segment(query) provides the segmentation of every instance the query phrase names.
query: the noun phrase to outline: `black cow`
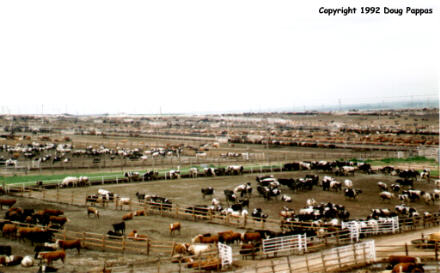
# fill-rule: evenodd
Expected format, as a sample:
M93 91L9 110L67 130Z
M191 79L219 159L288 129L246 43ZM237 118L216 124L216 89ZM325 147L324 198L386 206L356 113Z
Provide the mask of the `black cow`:
M120 232L123 234L125 234L125 230L126 226L124 221L122 222L116 223L112 225L115 232L121 231Z
M354 200L361 192L362 194L362 190L358 189L351 189L347 188L344 190L344 194L346 198L350 198Z
M235 202L236 200L236 196L232 190L224 190L224 194L226 198L227 201L230 202L228 201Z
M114 237L121 237L124 235L120 232L115 232L110 230L107 232L107 236L108 235L110 239L120 239L118 238L111 238Z
M213 187L209 187L207 188L203 188L202 187L201 192L204 199L206 195L213 195L214 193L215 192Z
M7 245L0 245L0 254L5 254L3 255L10 256L11 254L11 246Z

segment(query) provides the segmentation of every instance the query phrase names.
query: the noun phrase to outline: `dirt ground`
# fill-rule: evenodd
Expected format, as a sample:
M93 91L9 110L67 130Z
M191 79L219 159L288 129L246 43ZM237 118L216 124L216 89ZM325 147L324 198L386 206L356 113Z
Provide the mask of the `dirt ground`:
M251 182L255 192L251 198L249 210L259 207L273 219L279 219L279 211L284 205L297 210L305 206L306 198L313 198L318 202L332 202L344 205L350 212L353 219L364 217L370 213L372 208L389 208L394 210L394 205L401 204L398 200L383 203L378 196L379 190L376 184L379 180L390 184L395 181L396 177L380 175L371 175L357 174L352 177L339 177L340 181L347 178L352 180L355 188L362 189L363 193L359 196L358 200L346 200L342 192L325 192L319 187L315 187L312 191L295 193L286 187L282 187L283 193L290 195L293 199L292 203L285 203L277 199L267 201L260 197L256 191L255 174L240 176L172 180L125 184L117 184L59 190L63 193L70 194L73 190L75 195L84 196L88 194L96 193L99 188L103 188L118 194L123 197L129 197L136 201L135 192L155 194L169 198L173 202L181 206L201 204L210 204L211 198L203 199L200 189L209 186L214 187L215 191L214 197L219 199L225 204L223 189L233 189L236 185ZM228 230L244 231L225 226L203 222L195 222L178 219L182 224L182 232L170 238L168 226L177 220L171 218L156 216L140 216L126 222L128 232L135 229L141 234L147 235L153 240L168 242L190 242L191 238L200 233L213 233ZM64 210L66 215L70 220L65 226L70 231L85 231L103 234L112 229L112 224L121 221L122 216L127 211L116 211L112 209L100 209L101 217L97 219L93 217L88 218L85 207L79 206L62 205L44 202L38 199L17 197L17 207L38 209L49 208L59 208ZM99 266L110 260L117 261L133 259L147 259L144 255L124 254L108 251L83 250L79 256L76 251L68 250L68 256L62 272L84 272L95 266ZM22 243L12 240L0 238L0 245L10 244L13 249L13 254L20 255L33 255L33 248L28 242ZM426 205L421 201L409 204L421 212L426 211L435 212L439 211L438 203L434 205ZM293 178L304 177L309 171L276 173L274 177ZM37 267L26 270L19 266L8 268L0 268L4 272L37 272ZM417 182L415 188L431 192L435 185L423 182ZM56 261L54 265L58 267L62 266L62 262ZM168 259L169 254L158 255ZM158 254L148 259L157 259ZM238 247L234 246L234 252L238 252ZM320 180L326 174L320 173ZM165 263L161 268L166 272Z

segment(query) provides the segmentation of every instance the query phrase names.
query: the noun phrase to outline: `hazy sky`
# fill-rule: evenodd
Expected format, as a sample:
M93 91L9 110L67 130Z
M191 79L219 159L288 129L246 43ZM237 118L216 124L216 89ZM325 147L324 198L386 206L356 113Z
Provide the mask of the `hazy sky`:
M0 1L0 113L41 113L42 103L44 113L118 113L158 113L161 107L163 113L177 112L242 111L253 111L327 104L365 102L399 96L439 95L440 4L439 0L359 1L318 0L314 1L207 1L166 0L148 1L77 0L73 1L33 1ZM395 15L362 15L359 10L361 6L434 8L434 15L415 16L411 14ZM359 9L356 15L330 17L317 12L320 7L336 8L348 5Z

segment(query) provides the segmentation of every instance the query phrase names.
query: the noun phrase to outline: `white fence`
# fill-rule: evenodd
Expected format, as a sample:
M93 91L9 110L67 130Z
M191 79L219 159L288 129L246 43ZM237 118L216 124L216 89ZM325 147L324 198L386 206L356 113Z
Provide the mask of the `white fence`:
M223 268L226 266L232 265L233 260L232 253L232 248L226 244L218 243L219 255L219 256L221 260L222 268Z
M279 237L268 239L263 240L262 250L264 254L289 251L296 251L302 253L307 252L307 238L305 233L304 235L298 234L300 235L295 235Z
M398 215L394 217L386 218L380 218L377 220L373 219L362 221L358 221L342 222L341 226L344 230L344 228L348 228L350 232L350 236L351 242L358 242L361 235L365 236L364 237L377 235L381 234L394 233L399 231L399 220Z

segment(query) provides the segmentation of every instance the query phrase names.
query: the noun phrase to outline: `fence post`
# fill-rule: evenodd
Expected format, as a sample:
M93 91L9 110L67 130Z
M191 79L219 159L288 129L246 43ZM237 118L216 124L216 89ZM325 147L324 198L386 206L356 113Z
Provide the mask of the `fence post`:
M325 262L325 257L322 251L321 251L320 255L321 253L321 258L324 272L327 272Z
M84 247L86 247L86 237L85 232L83 232L82 241L83 248Z
M122 239L122 251L124 254L125 250L126 238L125 234Z
M272 272L275 273L276 273L275 268L275 266L273 260L271 260L271 264Z
M59 202L59 188L57 187L56 197L56 201Z
M289 273L293 272L292 271L291 264L290 263L290 259L288 255L287 257L287 262L289 270Z
M405 245L405 252L407 257L409 254L408 248L408 244L406 242Z
M157 266L158 264L157 269L157 273L160 273L160 256L158 259L158 263Z
M339 248L336 248L336 252L338 261L338 265L340 269L342 266L341 265L341 261L340 257Z
M74 201L73 203L74 199L74 193L72 190L71 195L71 203L73 206Z
M46 191L43 187L42 193L42 197L44 201L45 199L45 195Z
M438 245L438 241L435 241L435 260L438 261L438 249L439 249Z
M309 262L308 259L308 255L304 255L305 257L306 264L307 270L308 273L310 272Z
M357 256L355 244L352 244L353 251L355 264L359 263L357 261Z

